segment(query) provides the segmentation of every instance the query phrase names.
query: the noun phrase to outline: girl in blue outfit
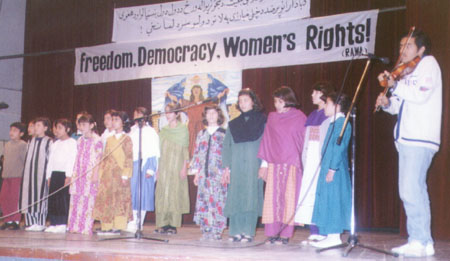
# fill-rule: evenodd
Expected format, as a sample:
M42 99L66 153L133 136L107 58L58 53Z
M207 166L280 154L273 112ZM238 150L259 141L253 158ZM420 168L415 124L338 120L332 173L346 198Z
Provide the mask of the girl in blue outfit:
M148 110L144 107L139 107L134 110L135 123L131 128L130 136L133 143L133 174L131 180L132 206L133 210L133 221L129 222L126 231L134 233L138 228L142 229L145 217L147 211L154 211L155 175L157 168L160 155L159 144L159 138L156 132L147 122L147 118L149 114ZM140 168L139 165L139 142L141 142L141 156L142 162ZM141 188L139 189L139 167L141 170ZM142 124L141 135L141 139L139 139L139 123ZM137 222L139 209L141 210L140 217L140 224ZM141 190L141 196L139 196L139 190Z
M341 244L340 234L345 230L350 230L351 206L351 186L348 165L348 147L351 134L351 124L347 125L340 145L336 144L345 120L345 114L349 107L349 98L343 93L339 98L336 93L331 93L327 98L325 109L325 115L330 117L330 124L324 142L322 149L322 158L316 193L316 199L313 213L312 222L317 225L321 234L327 236L324 240L317 242L312 242L311 245L320 248L325 248Z

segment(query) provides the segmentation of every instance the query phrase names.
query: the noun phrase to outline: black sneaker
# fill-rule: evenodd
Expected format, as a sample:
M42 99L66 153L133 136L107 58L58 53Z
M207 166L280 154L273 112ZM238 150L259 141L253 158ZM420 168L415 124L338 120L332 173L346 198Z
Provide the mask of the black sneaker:
M4 223L1 227L0 225L0 230L3 230L7 229L8 225L8 223Z
M277 237L269 237L266 242L266 244L275 244L275 241L276 243L279 239L279 237L275 236Z
M11 222L13 223L8 223L8 225L6 229L9 230L18 230L20 229L19 225L15 222Z
M172 235L177 234L177 229L175 227L172 227L168 228L166 233L169 235Z

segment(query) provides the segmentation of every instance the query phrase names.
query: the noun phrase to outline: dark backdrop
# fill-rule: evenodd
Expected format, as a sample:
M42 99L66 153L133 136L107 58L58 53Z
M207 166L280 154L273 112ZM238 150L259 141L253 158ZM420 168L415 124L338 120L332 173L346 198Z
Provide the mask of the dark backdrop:
M445 190L450 184L449 97L448 84L450 80L449 44L450 26L448 17L450 1L444 0L346 0L311 0L311 16L316 17L357 11L405 6L404 10L379 13L377 29L376 54L388 57L395 61L400 36L408 31L410 26L415 25L428 33L433 41L433 53L440 64L443 73L444 101L441 150L436 156L430 169L428 182L431 199L433 236L437 239L450 239L450 218L449 197ZM78 111L85 110L93 114L102 130L102 113L111 108L127 111L130 115L136 106L151 108L151 79L128 81L81 86L74 86L74 51L24 58L22 121L28 121L37 116L46 116L52 119L63 117L74 117ZM398 195L397 182L397 158L392 136L395 118L383 113L372 114L374 101L380 91L376 78L379 72L392 67L375 63L371 68L357 104L356 210L358 228L399 229L404 228L404 216ZM70 49L109 43L112 33L113 8L163 2L169 1L109 0L40 0L27 1L25 43L25 53L31 53ZM271 93L281 85L288 85L294 89L305 113L309 114L314 108L310 101L311 87L317 80L328 80L337 87L341 86L348 62L330 63L247 70L243 70L243 86L252 88L258 93L267 111L274 110ZM344 89L347 94L353 95L366 61L357 60L353 63ZM191 210L195 203L196 190L191 181ZM184 223L192 222L192 213L184 216Z

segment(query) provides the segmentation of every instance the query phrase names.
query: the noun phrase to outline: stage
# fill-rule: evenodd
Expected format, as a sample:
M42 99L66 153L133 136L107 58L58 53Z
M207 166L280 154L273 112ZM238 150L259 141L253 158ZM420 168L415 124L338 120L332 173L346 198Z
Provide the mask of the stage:
M145 224L144 229L144 236L162 239L169 239L168 243L159 242L142 239L138 240L133 238L135 234L122 233L122 236L129 236L133 239L126 239L101 241L100 239L113 237L111 236L86 236L75 234L55 234L40 232L27 232L23 230L13 231L0 231L0 260L8 260L7 257L38 258L52 260L186 260L313 260L396 260L397 258L357 247L351 251L348 257L341 257L343 249L330 250L322 253L317 253L315 248L301 243L309 234L309 230L302 228L297 228L293 239L286 245L264 245L265 238L263 228L258 228L255 241L251 243L234 243L228 241L227 230L221 242L200 241L201 234L199 228L193 225L187 225L178 230L178 235L158 235L153 233L154 224ZM405 242L405 239L396 234L384 232L363 232L358 234L360 238L360 243L373 247L386 250ZM437 241L435 245L436 253L434 257L423 260L447 260L450 255L450 242ZM349 235L343 235L342 239L347 239ZM416 257L412 260L421 260ZM27 259L15 259L19 260L29 260Z

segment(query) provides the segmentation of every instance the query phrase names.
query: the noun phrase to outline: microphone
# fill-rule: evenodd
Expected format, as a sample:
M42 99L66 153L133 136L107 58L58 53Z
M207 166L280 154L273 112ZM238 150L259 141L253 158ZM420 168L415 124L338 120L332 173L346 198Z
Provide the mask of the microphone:
M146 121L148 120L149 116L145 116L141 117L133 119L133 122L137 122Z
M390 63L390 59L386 57L379 57L371 53L367 53L369 54L363 54L363 56L367 56L370 59L372 59L380 61L384 64L388 64Z
M4 102L0 102L0 109L5 109L9 108L9 105Z

